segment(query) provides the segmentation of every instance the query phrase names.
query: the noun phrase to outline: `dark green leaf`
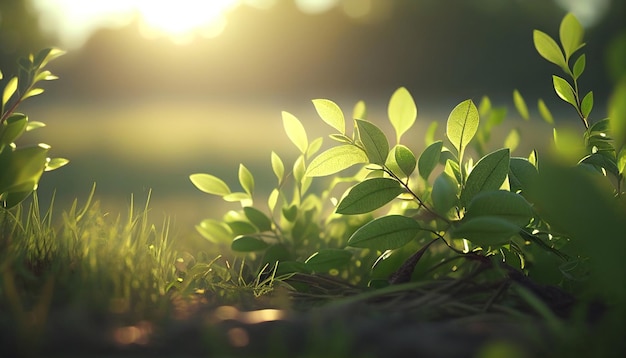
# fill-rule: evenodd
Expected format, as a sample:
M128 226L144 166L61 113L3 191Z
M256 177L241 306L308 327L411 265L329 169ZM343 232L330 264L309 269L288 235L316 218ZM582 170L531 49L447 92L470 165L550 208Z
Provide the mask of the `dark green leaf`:
M407 147L403 145L399 144L394 147L394 155L395 161L399 168L405 176L409 177L415 169L416 165L416 160L415 156L411 150Z
M373 164L384 165L386 161L389 151L389 145L386 137L380 129L372 123L361 119L355 119L358 129L361 141L365 149L369 162Z
M366 180L355 185L341 201L336 209L336 213L348 215L368 213L381 207L389 202L405 191L396 180L388 178L375 178Z
M581 109L582 113L585 118L588 118L593 108L594 101L593 92L591 92L591 91L586 94L581 103Z
M244 213L248 220L261 232L267 231L271 230L272 223L269 217L259 210L253 207L247 207L243 208Z
M430 175L439 162L443 145L443 141L436 141L429 145L422 153L419 158L418 163L418 167L419 175L427 181Z
M259 230L253 225L249 222L240 220L234 220L236 221L231 221L227 222L228 225L235 236L240 235L244 235L253 234L259 232Z
M391 215L381 217L371 221L360 228L348 239L348 246L364 248L368 248L380 251L402 247L412 240L418 234L421 229L420 225L414 219L400 215Z
M474 197L467 207L466 215L464 219L470 219L482 216L491 216L504 219L520 227L525 227L530 221L533 214L529 203L520 195L512 192L500 190L494 191L485 191L478 194Z
M266 249L269 245L265 242L257 237L249 236L242 236L244 235L235 238L230 246L233 251L244 252L251 252L260 251Z
M444 172L439 175L434 181L431 196L434 209L441 214L445 214L457 204L458 198L458 185L456 181Z
M464 220L451 232L452 236L456 238L464 238L476 245L483 247L495 247L503 245L509 242L511 238L519 232L520 227L502 218L493 216L479 216L466 221Z
M305 262L308 268L315 272L327 272L333 269L337 269L346 266L350 261L352 256L352 252L342 249L336 249L330 248L328 249L322 249L310 256Z
M493 190L498 190L506 178L509 171L510 152L508 148L504 148L491 153L480 159L473 168L468 177L460 197L462 206L466 206L473 198L477 194L482 191Z
M509 182L510 190L514 192L521 191L525 191L532 183L536 178L538 173L536 168L530 161L525 158L513 157L510 161L509 178Z

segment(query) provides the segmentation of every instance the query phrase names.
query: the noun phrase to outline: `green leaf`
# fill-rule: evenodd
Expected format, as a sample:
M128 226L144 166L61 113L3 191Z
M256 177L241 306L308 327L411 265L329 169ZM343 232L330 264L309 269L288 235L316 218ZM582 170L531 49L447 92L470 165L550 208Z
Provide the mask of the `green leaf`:
M318 114L323 121L342 134L345 135L345 120L344 115L340 108L337 104L332 101L325 99L314 99L313 103Z
M24 99L25 99L36 96L44 92L45 91L41 88L34 88L30 90L21 98Z
M313 177L331 175L348 168L356 164L367 163L368 159L363 150L353 145L348 144L330 148L323 152L311 161L304 175Z
M337 269L345 266L350 263L352 256L352 252L342 249L329 248L325 249L322 249L308 257L305 262L308 268L315 272L327 272L333 269Z
M589 117L591 110L592 112L594 101L593 92L591 91L586 94L581 103L581 111L584 117L587 118Z
M254 192L255 184L254 178L250 171L242 164L240 164L239 167L238 174L238 178L241 185L245 192L252 196Z
M226 183L220 179L212 175L208 174L193 174L189 176L189 177L194 186L203 192L215 195L222 196L227 195L231 193L230 189Z
M619 173L619 170L616 162L612 155L608 155L602 154L604 152L597 152L586 156L579 161L579 164L583 163L591 165L598 168L603 168L608 172L613 174L618 177Z
M369 222L355 231L348 241L348 246L384 251L388 249L395 249L405 245L415 238L421 229L420 225L414 219L401 215L390 215L375 219Z
M465 148L477 132L479 121L479 117L477 108L471 100L466 100L455 107L450 114L447 123L447 136L450 141L457 150L459 155L459 162L461 162Z
M351 118L360 119L366 119L367 115L367 110L365 102L361 100L362 101L357 102L353 109L353 117Z
M198 232L206 239L212 242L217 244L231 242L233 238L233 233L229 226L224 223L224 222L211 219L204 219L200 224L195 227Z
M2 105L3 108L16 91L18 86L18 78L16 77L12 77L8 82L3 90Z
M321 137L317 137L319 138L316 138L312 141L310 143L306 153L305 154L305 158L309 158L317 153L321 148L323 143L323 138Z
M282 111L283 126L288 137L292 142L303 154L306 152L308 145L308 140L306 132L303 126L299 120L294 116L290 113Z
M0 149L3 147L12 143L22 135L26 130L28 126L28 118L24 115L20 113L14 113L7 118L3 126L0 126Z
M373 211L381 207L389 202L405 191L403 187L395 180L390 178L374 178L360 182L350 189L347 195L340 202L336 210L337 213L347 215L361 214Z
M393 94L389 102L388 109L388 116L391 123L395 130L397 139L397 143L399 143L401 137L406 131L412 127L417 117L417 107L409 91L404 87L399 87Z
M52 158L46 163L44 171L50 171L55 170L59 168L68 164L70 160L63 158Z
M26 129L27 132L37 129L42 128L46 126L45 123L37 121L29 121L27 126Z
M483 96L478 106L479 116L485 116L492 111L492 104L490 98L487 96Z
M520 195L512 192L500 190L494 191L485 191L476 195L469 204L464 219L470 219L482 216L491 216L504 219L512 223L521 228L525 227L531 220L533 213L530 204Z
M608 108L609 122L616 149L619 151L626 143L626 101L623 99L626 98L626 75L618 83L615 87L613 92L609 100Z
M243 220L236 220L227 222L229 227L235 236L244 235L254 234L259 232L257 228L249 222Z
M513 98L515 106L517 110L520 115L524 120L528 120L529 119L529 115L528 108L525 101L520 93L516 88L513 93Z
M303 155L300 155L295 161L293 167L293 175L296 181L298 182L302 182L303 178L305 177L306 167L305 160Z
M436 141L429 145L422 153L419 158L418 163L418 168L419 174L423 179L427 180L430 175L439 162L443 145L443 141Z
M237 237L233 241L231 245L231 250L239 252L251 252L260 251L265 249L270 245L257 237L242 235Z
M243 206L250 205L251 205L252 199L250 195L248 193L244 192L233 192L222 196L222 199L228 202L241 202Z
M297 205L291 205L290 207L286 208L282 208L282 214L285 218L288 221L293 222L297 219L298 209Z
M244 213L247 219L261 232L267 231L271 230L272 223L269 217L259 210L250 206L248 206L243 208Z
M284 177L284 165L282 159L279 157L280 156L273 151L271 153L271 163L272 169L277 179L279 184L281 184Z
M370 163L383 166L385 164L389 151L389 145L386 137L380 129L372 123L361 119L355 119L361 140Z
M514 157L510 159L510 165L509 174L508 174L510 190L514 192L520 191L524 192L532 183L536 178L538 174L536 167L527 159L518 157Z
M539 98L538 103L538 109L541 116L547 124L554 124L554 120L552 115L550 111L543 100Z
M509 221L499 217L491 216L479 216L465 221L463 219L459 226L453 229L451 233L452 237L459 238L464 238L476 245L483 247L497 247L505 244L509 242L511 238L519 232L520 228Z
M440 214L444 215L457 204L458 198L458 183L451 177L447 173L443 172L434 180L431 196L434 209Z
M534 45L538 53L545 59L550 62L555 64L563 69L567 68L566 62L562 52L558 45L550 36L543 32L539 30L533 30L533 39Z
M66 52L57 48L47 48L42 50L36 55L34 59L33 64L35 68L42 68L46 66L48 62L49 62L65 54Z
M624 175L626 171L626 147L623 147L618 154L616 160L617 167L620 174Z
M429 125L425 133L425 145L427 146L435 142L435 134L439 123L436 121L432 121Z
M575 107L577 107L577 105L574 90L568 82L564 79L558 76L553 75L553 84L555 91L560 98L565 101L569 103Z
M519 144L520 140L520 136L519 131L515 128L509 132L509 133L505 139L504 143L504 147L509 149L512 152L516 149Z
M584 35L584 29L573 14L568 13L563 19L560 25L559 32L561 44L564 50L565 54L565 61L567 62L573 53L583 46L582 40Z
M395 161L400 169L404 175L408 177L412 174L415 169L417 160L416 160L415 156L411 150L407 147L403 145L399 144L394 147L394 155Z
M585 54L581 54L575 62L573 68L573 76L574 80L578 80L578 79L582 74L583 73L586 66L586 59Z
M480 159L476 164L470 173L461 194L461 205L465 207L473 198L479 192L490 190L498 190L506 178L509 171L510 153L509 148L504 148L491 153Z

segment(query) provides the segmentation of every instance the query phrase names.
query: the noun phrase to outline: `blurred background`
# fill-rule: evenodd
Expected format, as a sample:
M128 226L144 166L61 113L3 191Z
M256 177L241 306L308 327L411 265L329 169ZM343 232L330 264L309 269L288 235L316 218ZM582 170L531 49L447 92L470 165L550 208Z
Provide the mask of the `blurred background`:
M616 65L607 53L620 34L623 39L626 20L626 0L183 0L171 1L137 0L6 0L0 1L0 66L7 79L16 69L16 58L52 45L68 52L49 66L61 79L44 84L47 93L27 101L20 111L49 126L25 136L34 143L42 141L52 146L52 155L70 159L70 165L43 176L38 194L45 201L56 191L56 208L66 209L72 200L85 201L93 183L97 183L96 195L113 214L124 213L132 194L140 204L152 189L152 218L171 216L179 232L193 232L193 225L206 217L218 218L224 206L220 198L198 192L188 179L189 174L203 172L220 176L237 190L237 167L243 162L255 176L260 194L275 182L269 164L272 149L288 161L297 151L284 135L280 111L289 111L302 121L312 137L329 133L310 104L313 98L327 98L339 103L348 117L358 99L367 102L370 120L385 127L387 103L395 88L407 86L419 108L418 122L407 144L417 152L423 148L423 130L433 120L444 122L453 106L469 97L478 103L483 95L489 96L495 106L508 106L513 125L520 127L523 143L514 155L526 156L538 137L551 138L551 130L539 118L536 111L537 98L545 99L559 123L578 123L574 112L556 97L551 86L551 75L559 72L534 51L531 32L537 28L557 38L559 22L567 11L575 13L586 29L587 69L580 80L583 90L594 90L596 102L592 118L603 119ZM525 96L533 117L530 122L519 122L511 100L515 88Z

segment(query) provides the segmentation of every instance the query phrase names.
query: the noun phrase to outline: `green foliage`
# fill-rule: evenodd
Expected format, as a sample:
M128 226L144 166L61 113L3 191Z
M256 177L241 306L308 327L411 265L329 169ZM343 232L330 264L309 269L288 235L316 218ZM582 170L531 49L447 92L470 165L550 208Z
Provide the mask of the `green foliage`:
M21 202L36 189L43 172L56 169L68 163L67 159L59 158L49 158L48 153L50 146L41 143L33 146L17 147L15 143L24 133L45 126L40 122L30 122L25 114L15 112L18 107L25 99L41 94L44 90L35 86L41 81L47 81L57 79L50 71L44 69L48 62L63 54L59 49L45 49L34 55L19 60L18 75L9 79L2 91L2 101L0 107L0 204L3 208L12 208ZM0 71L0 80L3 75Z

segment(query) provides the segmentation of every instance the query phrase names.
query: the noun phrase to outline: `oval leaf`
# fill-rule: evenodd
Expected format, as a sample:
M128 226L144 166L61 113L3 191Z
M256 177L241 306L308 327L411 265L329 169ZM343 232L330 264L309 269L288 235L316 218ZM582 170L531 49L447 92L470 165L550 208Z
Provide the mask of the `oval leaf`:
M430 175L439 162L443 145L443 141L436 141L431 144L424 150L420 156L418 163L418 167L419 175L427 181Z
M514 104L517 110L520 115L524 120L528 120L529 119L529 115L528 108L525 101L520 93L516 88L513 93L513 96Z
M564 79L558 76L553 75L553 84L555 91L560 98L565 101L569 103L575 107L577 107L574 91L570 84Z
M465 148L477 132L479 121L478 111L472 100L466 100L455 107L450 114L447 121L447 136L450 141L457 150L459 155L459 161L461 162Z
M408 177L412 174L415 169L417 160L416 160L415 156L411 150L407 147L400 144L395 146L394 155L396 163L404 175Z
M573 68L573 76L576 81L582 74L583 73L586 66L586 58L585 54L582 54L575 62Z
M233 251L244 252L251 252L260 251L266 249L269 245L261 239L251 236L237 236L231 244L231 248Z
M551 62L566 70L567 66L565 59L561 50L556 42L550 36L543 32L539 30L533 30L533 39L534 45L538 53L545 59Z
M490 216L481 216L464 221L452 231L452 236L456 238L465 238L475 245L482 246L488 246L495 247L503 245L509 242L512 236L516 235L520 229L518 226L502 218Z
M342 249L331 249L322 249L309 257L305 262L308 268L315 272L327 272L333 269L337 269L347 265L350 261L352 256L352 252Z
M384 165L389 152L389 145L386 137L380 129L372 123L361 119L355 119L358 129L360 138L370 163L380 165Z
M508 176L509 178L509 182L510 190L514 192L520 191L524 192L532 183L536 178L538 174L536 167L527 159L523 158L515 157L510 159L510 167Z
M3 91L2 103L2 107L4 107L12 96L16 91L18 86L18 78L16 77L12 77L8 82L5 87Z
M225 182L218 178L212 175L206 174L192 174L189 178L194 185L200 190L206 193L215 195L224 196L230 194L231 192L228 186Z
M337 173L356 164L367 163L368 159L365 153L359 148L353 145L343 145L331 148L323 152L311 161L304 175L313 177L318 176L324 176Z
M592 112L594 102L593 91L592 93L591 91L586 94L581 103L581 111L583 115L585 118L589 117L591 110Z
M368 213L381 207L389 202L405 191L396 180L388 178L375 178L366 180L355 185L341 201L336 209L336 213L348 215Z
M284 177L284 165L282 159L279 157L280 156L273 151L271 153L271 163L272 169L277 179L279 184L283 182L282 181Z
M443 215L445 214L457 204L458 198L458 187L457 183L454 179L444 172L439 175L434 181L432 190L431 197L435 211Z
M348 239L348 246L363 248L368 248L380 251L402 247L411 241L418 234L421 229L420 225L414 219L400 215L391 215L381 217L371 221L360 228Z
M288 137L292 142L300 151L301 153L305 153L307 149L308 145L308 140L306 132L302 124L296 117L291 114L287 112L282 111L283 126Z
M259 210L253 207L248 206L243 208L244 213L247 219L261 232L267 231L271 230L272 223L269 217Z
M582 41L584 33L584 29L580 23L572 13L568 13L563 19L560 25L559 32L561 44L565 53L565 62L567 62L572 54L580 48L581 48L583 44Z
M253 195L254 191L255 184L253 175L251 173L243 164L240 164L238 174L238 178L241 185L244 190L251 196Z
M414 124L417 117L417 107L412 96L405 87L400 87L393 93L388 106L388 113L389 119L396 132L397 142L399 144L401 136Z
M501 218L510 222L520 227L525 227L530 221L533 214L529 203L520 195L512 192L501 190L495 191L487 191L477 194L468 205L466 214L464 219L470 219L482 216L491 216Z
M554 124L554 120L552 114L549 109L545 103L542 99L538 99L538 109L541 116L547 124Z
M461 203L464 207L472 200L474 196L480 192L490 190L498 190L506 178L509 171L510 152L508 148L504 148L491 153L480 159L470 173L461 194Z
M332 101L325 99L316 99L312 101L318 114L323 121L338 131L345 136L345 120L344 115L340 108L337 104Z

